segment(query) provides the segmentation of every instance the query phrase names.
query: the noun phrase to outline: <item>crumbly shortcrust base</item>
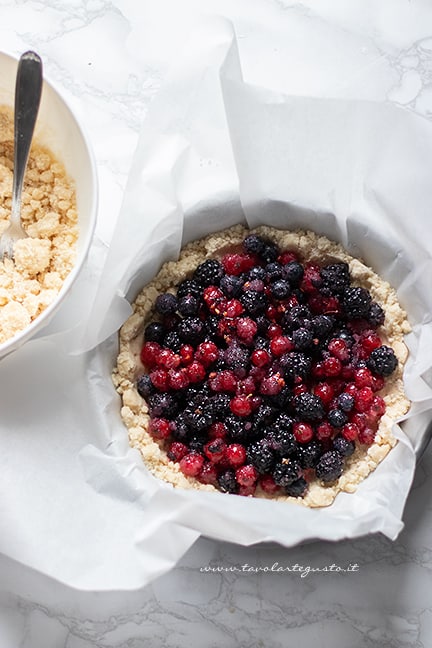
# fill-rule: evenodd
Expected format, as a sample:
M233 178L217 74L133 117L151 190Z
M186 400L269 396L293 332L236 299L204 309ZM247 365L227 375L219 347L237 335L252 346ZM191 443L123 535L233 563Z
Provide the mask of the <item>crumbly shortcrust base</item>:
M310 482L308 491L304 498L295 498L282 495L272 496L265 493L258 487L254 496L282 501L290 501L309 507L321 507L330 505L340 491L353 493L359 484L373 471L397 442L392 432L392 424L407 412L410 404L404 392L402 372L408 353L403 336L411 330L405 311L400 306L394 289L368 266L348 254L341 245L311 231L288 231L262 226L251 231L275 241L283 249L298 251L302 259L322 263L343 261L349 264L353 284L365 287L385 311L385 323L379 330L384 343L392 346L400 364L386 383L385 388L380 392L386 403L386 412L382 418L374 444L368 447L358 446L353 455L346 460L344 472L338 480L327 485L317 479ZM160 293L172 290L194 271L196 267L206 259L215 256L222 247L239 245L250 230L238 225L187 244L182 250L178 261L165 263L152 282L146 285L133 303L133 313L123 325L119 334L119 355L112 376L114 384L122 399L121 416L128 431L130 445L139 450L145 464L154 476L179 488L213 491L217 490L213 486L202 484L195 479L184 476L176 463L169 460L164 450L150 435L147 431L150 418L145 400L136 391L136 379L143 369L139 356L145 326L154 316L154 301Z

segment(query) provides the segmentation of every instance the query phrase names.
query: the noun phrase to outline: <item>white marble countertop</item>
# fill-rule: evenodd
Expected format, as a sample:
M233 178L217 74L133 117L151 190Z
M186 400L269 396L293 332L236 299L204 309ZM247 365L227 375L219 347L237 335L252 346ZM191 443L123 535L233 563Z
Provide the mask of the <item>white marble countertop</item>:
M131 592L90 593L75 591L0 555L0 648L127 648L197 646L202 647L301 646L425 648L431 645L432 617L431 581L432 565L432 506L428 497L432 482L432 451L429 447L418 468L404 514L405 528L395 542L378 535L337 543L317 542L292 549L269 546L242 548L201 538L173 570L141 591ZM15 54L34 47L42 56L48 76L61 88L82 119L94 147L100 179L100 216L97 234L108 243L118 210L142 120L183 40L173 10L179 3L162 0L64 0L61 4L52 0L1 0L0 5L0 48ZM227 16L234 24L246 80L294 94L358 98L393 102L432 120L432 4L427 0L329 0L292 2L288 0L184 0L182 8ZM138 20L143 26L141 64L129 53L130 37ZM298 565L322 570L301 575ZM337 572L337 567L351 568L349 572Z

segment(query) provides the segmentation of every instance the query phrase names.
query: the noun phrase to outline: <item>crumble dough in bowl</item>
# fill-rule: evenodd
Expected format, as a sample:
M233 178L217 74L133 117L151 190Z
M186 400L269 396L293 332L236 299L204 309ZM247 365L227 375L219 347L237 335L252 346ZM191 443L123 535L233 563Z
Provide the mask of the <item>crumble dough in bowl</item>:
M22 220L29 237L16 243L14 260L6 259L0 263L0 357L7 355L32 337L49 323L76 279L85 260L91 243L96 220L97 186L95 166L90 146L75 116L65 101L51 84L44 80L41 103L25 178L22 199ZM0 52L0 233L8 226L11 205L13 162L13 99L17 60Z
M216 491L234 495L293 502L314 508L330 506L339 492L352 493L397 444L391 428L410 408L401 377L408 353L403 337L411 327L392 287L361 260L349 255L340 244L307 230L288 231L265 226L250 230L238 225L185 245L178 260L165 263L154 279L144 287L133 302L133 313L119 331L119 352L112 379L122 399L121 416L128 431L130 446L138 449L147 468L156 477L177 488Z

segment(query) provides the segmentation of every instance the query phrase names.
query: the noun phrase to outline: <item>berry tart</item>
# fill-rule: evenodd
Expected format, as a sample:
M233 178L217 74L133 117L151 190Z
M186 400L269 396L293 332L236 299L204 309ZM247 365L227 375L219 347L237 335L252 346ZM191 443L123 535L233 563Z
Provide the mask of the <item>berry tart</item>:
M411 328L391 286L361 261L350 256L339 244L309 231L286 231L264 226L251 231L239 225L185 245L177 262L166 262L152 282L145 286L133 304L133 313L120 330L120 349L112 379L122 399L121 416L128 430L131 447L138 448L147 467L157 477L179 487L298 502L311 507L329 506L339 492L353 492L396 444L391 425L408 411L409 403L403 389L402 370L408 353L403 337Z

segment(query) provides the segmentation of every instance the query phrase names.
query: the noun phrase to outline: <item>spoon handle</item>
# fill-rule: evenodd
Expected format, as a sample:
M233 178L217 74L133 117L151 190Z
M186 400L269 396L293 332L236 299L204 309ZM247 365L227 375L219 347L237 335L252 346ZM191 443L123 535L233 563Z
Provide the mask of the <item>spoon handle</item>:
M11 220L20 220L20 214L21 192L30 149L36 120L39 108L42 89L42 61L36 53L29 51L23 54L19 60L15 90L14 152L14 165L12 206L12 213Z

